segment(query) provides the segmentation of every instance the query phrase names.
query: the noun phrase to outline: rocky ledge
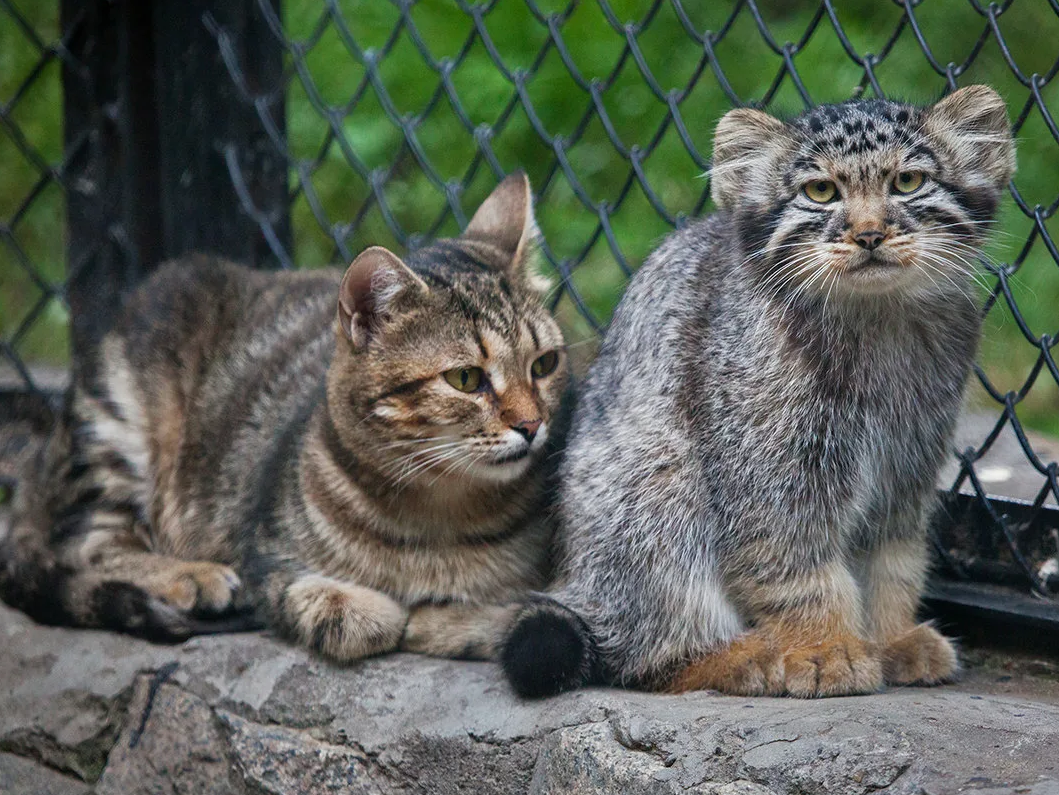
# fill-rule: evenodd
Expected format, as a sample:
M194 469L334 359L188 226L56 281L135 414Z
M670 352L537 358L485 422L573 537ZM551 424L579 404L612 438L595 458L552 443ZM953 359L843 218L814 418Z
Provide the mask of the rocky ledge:
M486 793L709 793L715 795L911 793L1059 793L1059 700L1055 691L1031 697L1002 693L974 678L949 688L893 690L876 696L815 701L724 697L707 693L668 697L597 688L531 704L514 698L494 666L394 655L339 669L261 634L198 638L178 647L163 647L105 633L43 628L0 606L0 793L127 795L185 793L246 795L343 792L358 795Z

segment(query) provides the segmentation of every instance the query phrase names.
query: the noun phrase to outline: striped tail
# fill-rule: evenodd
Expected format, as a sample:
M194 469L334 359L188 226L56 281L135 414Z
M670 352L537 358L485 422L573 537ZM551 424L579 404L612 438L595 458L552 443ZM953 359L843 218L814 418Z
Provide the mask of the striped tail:
M550 597L537 594L526 601L512 624L500 654L502 667L514 690L523 698L540 698L592 684L603 683L602 667L596 643L585 621L576 613Z
M14 491L23 473L39 450L47 442L49 435L57 420L56 408L46 395L38 393L24 393L0 392L0 504L6 502Z

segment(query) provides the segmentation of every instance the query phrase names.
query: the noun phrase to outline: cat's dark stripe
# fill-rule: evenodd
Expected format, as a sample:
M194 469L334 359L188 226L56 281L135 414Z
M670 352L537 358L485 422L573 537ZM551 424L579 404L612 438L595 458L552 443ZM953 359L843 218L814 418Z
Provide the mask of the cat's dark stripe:
M474 322L474 329L475 341L481 354L483 359L489 359L489 354L484 342L477 322Z
M403 395L407 395L413 393L424 386L428 379L420 378L399 385L385 391L370 399L370 404L374 404L386 399Z
M991 220L997 209L998 199L996 192L987 189L961 186L939 180L939 184L946 188L967 212L972 220L979 222Z

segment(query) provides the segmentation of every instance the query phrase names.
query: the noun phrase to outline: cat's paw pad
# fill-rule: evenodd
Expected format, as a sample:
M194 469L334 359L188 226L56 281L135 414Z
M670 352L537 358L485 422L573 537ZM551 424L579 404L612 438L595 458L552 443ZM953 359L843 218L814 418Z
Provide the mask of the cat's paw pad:
M789 695L804 698L812 698L870 693L878 691L883 683L881 662L866 643L852 636L838 636L813 645L788 649L783 658L786 691Z
M952 680L959 673L959 665L956 651L952 643L933 627L925 623L917 626L889 642L884 649L883 666L885 681L892 685L907 685L911 684L934 685Z
M185 612L195 612L211 614L224 612L232 607L241 585L240 579L229 566L209 562L194 561L175 564L151 577L146 584L147 590L171 606Z
M759 696L764 695L777 695L782 693L784 678L783 659L776 646L766 639L750 633L738 639L727 646L690 664L682 670L670 681L667 690L675 693L707 689L733 695Z
M329 659L345 662L397 649L408 618L408 611L384 593L319 575L310 575L295 581L287 589L285 605L289 618L302 642Z

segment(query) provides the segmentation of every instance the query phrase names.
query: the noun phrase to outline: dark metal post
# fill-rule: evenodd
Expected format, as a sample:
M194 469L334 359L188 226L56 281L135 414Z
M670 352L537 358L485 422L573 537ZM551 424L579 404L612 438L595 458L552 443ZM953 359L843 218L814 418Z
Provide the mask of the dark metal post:
M66 156L68 161L68 299L71 309L75 370L85 367L85 358L106 328L123 294L161 261L194 251L213 252L259 268L275 265L258 225L241 210L225 160L225 150L234 151L258 208L272 216L280 237L289 238L286 162L271 147L255 109L241 100L227 75L216 42L203 21L208 13L236 40L251 88L278 84L282 69L282 49L260 16L257 0L61 0L63 31L73 58L63 69ZM283 104L272 105L276 126L284 128ZM280 0L269 0L277 10Z
M151 93L152 56L150 35L150 6L146 4L61 0L63 36L74 58L63 64L64 114L64 142L67 165L68 280L67 297L71 310L74 369L78 372L88 351L104 331L125 287L136 282L160 256L157 231L160 215L157 186L157 140Z
M281 84L283 50L259 13L257 0L154 0L157 108L159 126L163 248L169 258L192 251L210 251L256 267L276 265L258 224L241 210L224 157L225 147L233 146L256 206L278 220L277 229L286 244L290 234L287 218L287 161L271 146L256 110L242 100L222 61L217 42L203 21L208 13L232 38L251 91ZM285 129L282 103L272 108L276 127ZM279 0L269 0L278 13Z

